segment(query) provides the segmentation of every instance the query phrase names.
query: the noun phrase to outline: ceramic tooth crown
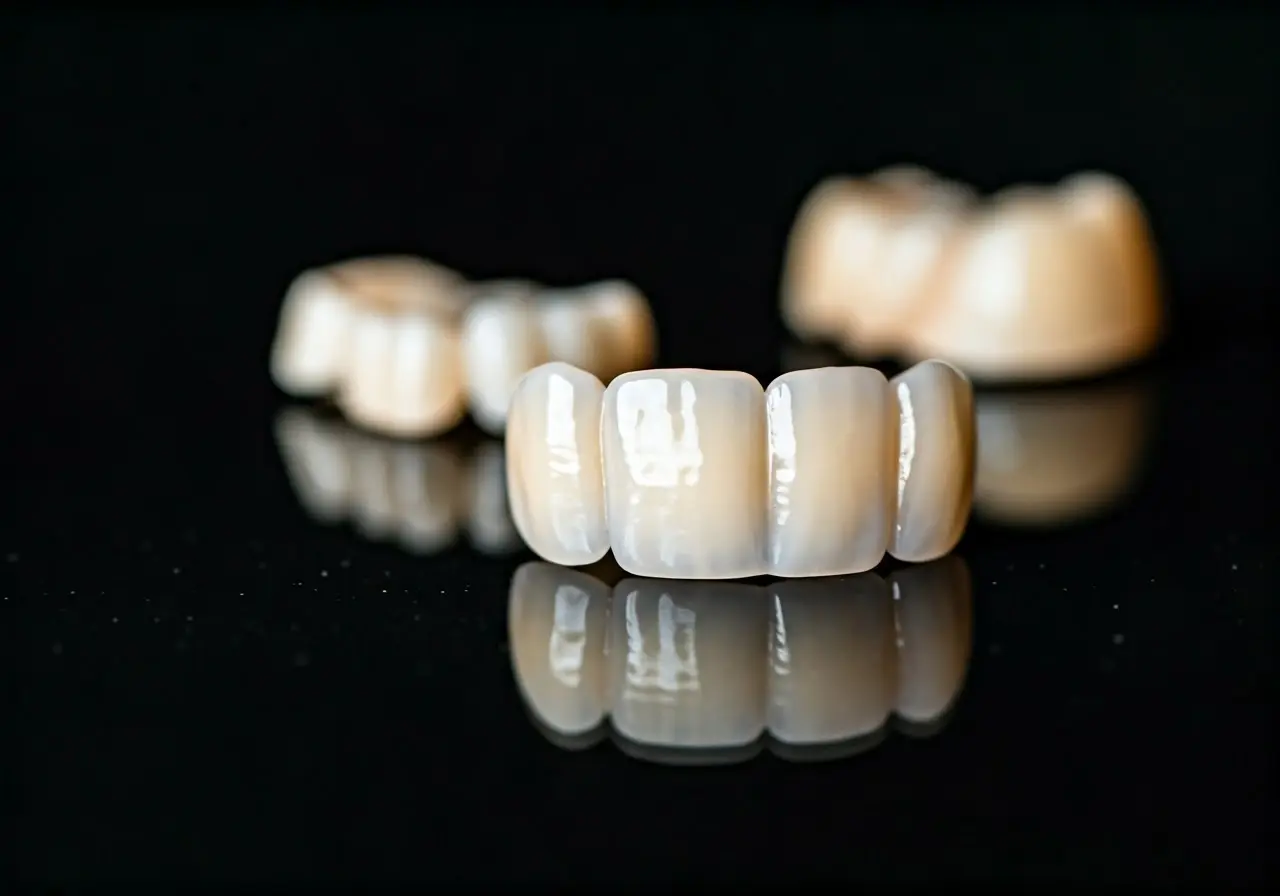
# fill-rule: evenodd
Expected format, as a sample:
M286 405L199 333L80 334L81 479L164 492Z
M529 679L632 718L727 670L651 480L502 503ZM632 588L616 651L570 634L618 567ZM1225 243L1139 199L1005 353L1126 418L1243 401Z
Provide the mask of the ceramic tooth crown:
M1128 363L1152 351L1162 331L1159 279L1152 237L1136 194L1120 179L1094 171L1074 176L1054 188L1014 187L982 203L967 189L938 178L921 169L906 166L859 178L832 178L816 187L801 208L792 232L783 287L782 312L790 328L802 337L835 340L857 355L946 359L972 375L991 380L1050 379L1087 376Z
M550 359L533 299L534 291L530 285L504 285L480 297L465 315L462 338L465 376L472 416L481 427L490 432L501 432L505 425L507 408L514 388L523 374Z
M547 290L522 280L468 284L457 274L416 258L386 257L354 260L302 273L288 289L271 358L272 377L285 392L306 396L332 394L344 414L363 427L394 436L415 437L439 433L455 425L469 408L479 426L494 435L503 432L511 393L524 372L549 360L568 360L606 380L647 362L654 349L654 329L645 298L627 282L611 280L572 289Z
M897 559L919 563L942 556L957 543L966 526L972 502L975 461L974 398L969 381L949 364L930 359L895 377L889 384L896 398L899 422L896 488L896 516L889 551Z
M763 391L758 381L744 373L685 369L635 372L617 378L605 392L601 434L605 470L609 541L619 566L635 575L660 577L725 578L756 575L764 572L765 520L765 420Z
M747 373L685 369L642 371L619 376L606 388L592 375L557 362L537 368L522 379L512 403L507 440L508 490L517 527L529 546L543 558L570 566L593 563L611 548L618 565L631 574L659 578L718 579L761 575L820 576L864 571L878 564L886 551L917 563L947 554L961 537L971 502L974 446L972 392L966 377L944 363L927 361L890 382L869 368L830 368L786 374L765 390Z
M879 563L889 545L895 515L898 409L888 383L880 371L859 367L832 367L786 373L771 384L766 395L769 436L769 572L781 576L837 574L867 570Z
M970 224L937 274L932 308L917 320L904 340L907 353L914 357L945 357L971 372L991 379L1052 378L1101 372L1146 351L1151 345L1146 320L1138 305L1153 306L1149 300L1132 300L1125 285L1122 256L1102 228L1083 214L1077 214L1055 193L1022 189L994 198L986 211Z
M404 437L445 430L455 425L465 413L464 383L460 374L459 344L454 331L435 317L370 310L356 317L351 326L346 377L337 391L336 402L350 420L371 430Z
M610 549L605 518L605 486L600 441L600 418L605 386L594 376L564 363L553 362L531 370L517 385L508 420L506 466L508 490L514 524L527 543L539 545L540 552L547 560L569 566L589 564L599 559Z
M461 281L453 272L418 259L399 255L347 261L300 274L286 292L271 358L271 374L282 389L296 395L320 395L340 387L350 366L350 329L367 315L385 318L424 314L445 320L456 317L461 308L458 292Z
M864 355L877 356L895 351L906 328L925 302L928 282L972 204L971 191L936 179L921 169L906 166L886 170L863 180L842 177L830 179L817 186L799 213L790 243L783 289L783 315L794 332L806 338L831 338Z

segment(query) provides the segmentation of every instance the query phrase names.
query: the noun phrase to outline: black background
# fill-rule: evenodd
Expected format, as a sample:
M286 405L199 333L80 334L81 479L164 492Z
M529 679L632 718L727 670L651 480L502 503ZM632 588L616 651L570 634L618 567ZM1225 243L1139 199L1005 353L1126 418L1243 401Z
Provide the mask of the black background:
M1272 816L1275 568L1273 394L1277 167L1277 17L1263 13L784 12L570 12L508 6L434 13L82 14L8 19L3 30L6 211L13 221L0 343L6 413L3 590L11 869L25 880L220 879L648 882L710 879L1259 880L1276 869L1263 844ZM287 402L268 382L265 360L283 287L301 267L372 252L419 252L476 277L519 275L561 284L624 275L651 297L666 363L776 374L783 333L775 309L782 248L797 203L821 176L914 160L984 189L1099 167L1127 177L1147 203L1168 279L1173 337L1151 372L1160 414L1133 498L1089 522L1046 533L975 523L959 549L975 574L975 660L953 724L931 741L891 741L848 764L793 766L767 756L733 769L672 770L637 762L606 746L579 755L557 751L526 722L503 649L507 582L524 555L493 561L461 548L424 560L309 521L293 497L272 438L272 415Z

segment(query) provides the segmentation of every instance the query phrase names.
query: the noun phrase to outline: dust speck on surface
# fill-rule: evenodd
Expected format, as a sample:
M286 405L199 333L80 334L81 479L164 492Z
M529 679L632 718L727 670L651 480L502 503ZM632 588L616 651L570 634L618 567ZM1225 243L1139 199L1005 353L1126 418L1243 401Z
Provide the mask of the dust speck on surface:
M1234 571L1238 571L1238 564L1234 563L1231 564L1231 569Z
M60 642L55 642L52 646L52 651L54 655L61 655L63 651L63 647Z
M304 651L299 651L294 655L293 660L294 665L300 668L308 666L310 661L309 655Z
M113 622L111 623L118 623L118 617L113 616L111 621Z
M320 572L320 576L322 577L326 577L327 578L329 574L327 570L322 569Z
M1113 635L1112 640L1114 644L1119 645L1123 644L1125 639L1123 634L1118 633Z
M177 575L181 573L181 571L180 567L174 567L172 571L174 575Z
M11 552L6 555L7 562L12 563L17 563L20 558L18 552Z

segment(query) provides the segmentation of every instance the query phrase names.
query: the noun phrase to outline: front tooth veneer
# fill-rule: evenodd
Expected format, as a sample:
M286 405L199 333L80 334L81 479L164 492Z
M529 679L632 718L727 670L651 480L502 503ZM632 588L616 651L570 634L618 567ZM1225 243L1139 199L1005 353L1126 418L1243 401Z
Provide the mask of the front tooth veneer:
M272 377L285 392L305 397L334 393L337 404L352 421L371 430L399 437L418 437L440 432L456 424L469 407L478 425L490 433L502 433L512 389L524 373L547 360L569 360L605 379L648 362L654 347L653 323L643 296L626 281L606 281L568 290L547 291L527 282L508 281L467 285L459 275L420 259L399 256L353 260L302 273L287 290L271 358Z
M874 568L887 551L903 561L922 562L948 554L963 534L972 496L974 438L972 390L967 379L948 364L928 360L889 381L870 368L827 368L787 373L765 390L747 373L685 369L642 371L620 375L607 389L593 375L561 363L544 364L523 377L512 400L507 437L507 473L513 520L526 543L545 560L571 566L596 562L611 548L619 567L634 575L661 578L716 579L770 574L791 577L849 574Z

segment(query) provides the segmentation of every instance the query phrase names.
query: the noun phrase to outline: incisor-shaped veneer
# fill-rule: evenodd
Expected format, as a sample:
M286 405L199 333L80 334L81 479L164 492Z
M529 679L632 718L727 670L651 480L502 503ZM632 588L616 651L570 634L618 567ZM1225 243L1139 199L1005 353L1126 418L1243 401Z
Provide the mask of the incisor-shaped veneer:
M870 367L825 368L787 373L766 388L746 373L689 369L638 371L619 376L607 388L592 374L558 362L537 367L522 379L512 400L507 436L507 479L513 519L524 541L545 560L570 566L594 563L610 550L627 573L660 578L719 579L769 574L792 577L854 573L874 568L887 552L904 561L923 562L949 553L964 532L972 496L974 449L973 395L968 379L945 362L926 361L889 380Z

